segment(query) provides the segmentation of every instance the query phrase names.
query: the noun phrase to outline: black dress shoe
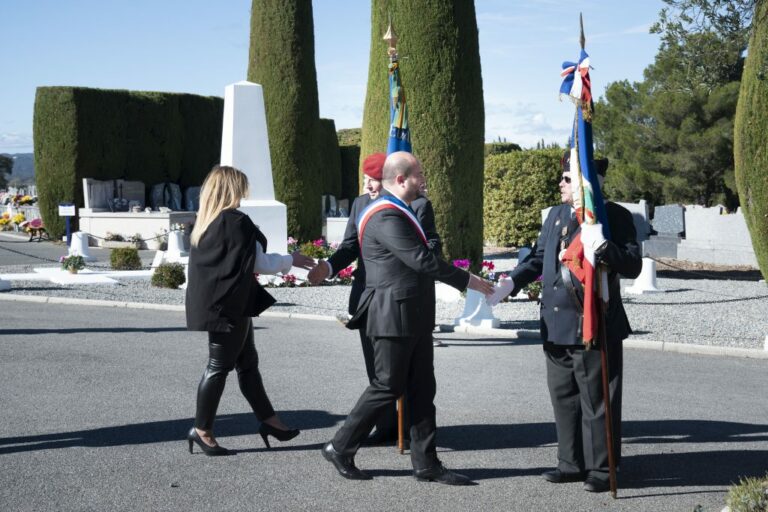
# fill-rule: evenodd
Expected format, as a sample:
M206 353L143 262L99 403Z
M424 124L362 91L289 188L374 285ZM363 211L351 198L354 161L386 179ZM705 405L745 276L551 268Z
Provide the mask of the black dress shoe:
M425 469L414 469L414 476L417 480L422 481L436 482L448 485L474 485L474 483L469 477L449 470L439 463L436 466Z
M346 456L336 451L331 442L328 442L322 450L323 457L334 465L339 474L343 477L352 480L371 480L371 476L358 469L355 465L353 456Z
M608 491L610 487L609 485L609 481L601 478L599 478L593 475L588 475L583 485L584 489L589 492L600 493Z
M553 483L562 483L582 481L584 480L585 474L582 472L564 472L558 469L547 471L542 474L542 477L546 480Z

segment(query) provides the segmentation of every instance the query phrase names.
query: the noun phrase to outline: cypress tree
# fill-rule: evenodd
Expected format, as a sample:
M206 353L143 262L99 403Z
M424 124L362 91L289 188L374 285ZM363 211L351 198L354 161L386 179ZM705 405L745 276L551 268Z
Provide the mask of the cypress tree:
M759 0L756 6L748 52L743 72L734 126L734 152L735 174L740 202L751 237L758 264L764 278L768 280L768 171L768 151L766 151L766 133L768 133L768 0Z
M252 0L248 80L263 85L272 167L276 198L287 205L288 234L299 239L317 238L321 232L321 179L318 149L319 114L317 84L314 54L313 17L311 0Z
M388 26L390 15L399 40L400 69L409 109L409 121L414 155L421 160L428 184L429 196L435 209L437 229L443 240L445 253L448 258L469 258L477 265L482 258L483 228L483 194L484 110L477 26L473 2L462 0L372 0L372 32L368 82L361 147L361 160L370 153L386 150L389 127L389 104L387 43L381 39Z
M321 118L319 121L319 130L318 143L320 158L322 181L321 193L328 194L334 195L337 199L341 199L342 187L342 169L341 156L337 134L334 120Z

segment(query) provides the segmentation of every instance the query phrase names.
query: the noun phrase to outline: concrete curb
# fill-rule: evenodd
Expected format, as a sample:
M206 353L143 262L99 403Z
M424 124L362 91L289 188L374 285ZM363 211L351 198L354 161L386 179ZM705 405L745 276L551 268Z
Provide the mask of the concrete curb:
M624 347L631 348L688 354L763 359L768 360L768 350L738 348L669 342L630 338L624 341ZM141 309L182 312L186 309L181 305L172 305L145 303L53 297L7 293L0 293L0 301L59 304L120 308ZM438 325L441 332L450 332L482 335L510 339L539 339L539 331L475 327L467 325L463 326L453 325L449 323L442 323ZM340 321L335 317L322 315L298 313L265 312L261 316L266 317L305 320L326 321Z

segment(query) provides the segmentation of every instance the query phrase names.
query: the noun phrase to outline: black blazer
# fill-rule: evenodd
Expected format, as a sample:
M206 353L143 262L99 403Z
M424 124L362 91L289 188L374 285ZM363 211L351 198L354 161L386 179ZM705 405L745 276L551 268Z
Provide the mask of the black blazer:
M257 316L276 301L254 278L254 267L256 256L256 242L260 243L266 253L267 240L247 215L237 210L223 210L209 226L196 247L192 246L190 251L185 305L188 330L200 331L229 332L233 321L243 317Z
M354 278L350 295L348 309L350 315L354 314L357 309L360 297L365 287L365 266L360 254L357 226L357 219L364 208L370 204L372 200L368 194L364 194L354 199L350 213L343 240L336 250L328 259L334 275L348 266L357 259L357 267L353 274Z
M337 249L328 259L334 275L348 266L357 258L357 267L353 274L354 278L351 289L348 308L349 315L353 315L357 310L360 298L365 287L365 265L360 253L357 225L359 214L373 201L367 193L356 197L352 205L343 240ZM421 196L410 204L421 224L426 236L430 250L442 257L440 238L436 231L433 208L430 201L425 197Z
M552 208L543 225L538 239L529 256L509 273L515 285L512 295L542 275L542 287L540 317L541 337L543 341L563 345L582 345L581 336L583 289L580 283L568 271L566 274L575 291L578 301L574 299L562 277L559 255L562 238L568 243L580 230L578 224L571 220L571 206L563 204ZM634 278L639 275L642 265L642 259L631 214L628 210L610 201L606 205L608 222L612 239L596 255L597 260L608 265L609 294L610 298L606 319L606 336L609 341L623 340L632 332L621 300L619 276Z
M433 280L439 280L460 290L466 289L470 278L469 273L446 262L435 255L422 240L409 220L399 210L385 209L374 214L369 218L362 242L362 256L366 271L366 284L357 310L348 324L349 328L358 328L365 322L367 335L375 337L412 337L427 334L433 329L433 319L430 313L434 309Z

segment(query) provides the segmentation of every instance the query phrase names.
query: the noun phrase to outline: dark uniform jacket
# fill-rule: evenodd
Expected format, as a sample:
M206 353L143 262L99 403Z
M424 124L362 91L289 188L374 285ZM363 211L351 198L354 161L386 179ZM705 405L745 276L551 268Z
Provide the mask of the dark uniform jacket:
M562 240L567 245L580 230L577 222L571 218L572 206L564 204L552 208L543 225L538 239L529 256L509 274L515 284L513 295L542 274L541 314L540 323L542 340L560 345L581 345L583 287L568 271L562 272L559 257ZM631 213L617 204L608 202L606 208L611 240L595 254L597 261L607 263L610 300L606 317L606 333L608 341L623 340L632 332L621 300L619 276L634 278L639 275L642 265L642 260ZM563 273L569 282L564 282Z
M349 314L353 315L357 309L360 297L365 287L365 266L360 254L357 226L357 221L360 213L373 201L367 193L357 197L353 202L343 240L337 249L328 259L334 275L345 268L357 259L357 267L353 274L354 279L352 285L348 308ZM435 227L434 212L431 202L423 195L410 204L421 224L427 238L429 249L439 256L441 255L441 241Z
M192 246L190 252L185 306L188 329L198 331L229 332L233 321L239 318L257 316L276 301L258 282L253 275L256 256L256 242L260 243L266 253L267 239L246 214L234 209L222 211L208 227L196 246Z
M362 256L366 271L365 287L357 310L348 324L349 328L357 328L365 320L367 334L372 337L412 337L428 334L433 329L433 319L431 313L434 309L433 280L439 280L460 290L466 289L469 281L469 274L437 257L424 242L404 213L393 209L386 209L373 214L369 219L362 239Z

